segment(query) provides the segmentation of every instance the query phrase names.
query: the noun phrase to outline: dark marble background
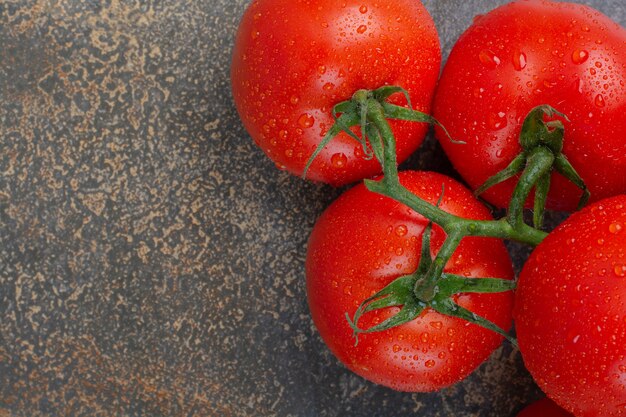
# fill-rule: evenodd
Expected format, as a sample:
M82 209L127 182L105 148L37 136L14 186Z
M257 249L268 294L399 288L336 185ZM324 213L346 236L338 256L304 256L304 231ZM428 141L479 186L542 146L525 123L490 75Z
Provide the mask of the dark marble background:
M359 417L446 416L514 416L522 406L540 395L522 365L519 354L506 343L468 380L435 394L402 394L368 383L344 369L325 348L312 324L306 303L303 266L307 238L317 216L341 191L308 183L280 171L255 147L238 120L229 91L228 69L235 28L248 0L159 1L151 0L60 1L0 0L0 416L355 416ZM473 16L505 2L495 0L429 0L424 2L437 23L445 54ZM435 143L431 140L406 166L452 172ZM624 0L585 1L625 25ZM511 245L518 267L528 250Z

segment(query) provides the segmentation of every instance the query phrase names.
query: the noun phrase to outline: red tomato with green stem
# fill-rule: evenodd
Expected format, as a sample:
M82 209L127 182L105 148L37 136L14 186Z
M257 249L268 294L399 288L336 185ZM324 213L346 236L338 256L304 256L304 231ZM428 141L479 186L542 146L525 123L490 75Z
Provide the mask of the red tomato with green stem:
M582 178L591 192L591 201L626 192L626 117L626 30L597 11L580 4L542 0L512 2L475 19L473 24L456 43L444 68L434 102L434 115L448 130L454 139L465 141L466 145L452 144L439 128L436 133L446 153L461 176L475 189L492 176L505 168L520 152L519 136L523 119L532 108L546 103L566 115L563 153ZM572 211L576 207L582 191L559 174L553 174L547 206L552 209ZM516 182L515 177L484 192L485 199L500 207L506 207Z
M519 413L517 417L574 417L561 408L548 398L544 398L536 402L527 407Z
M400 276L414 272L418 267L423 233L428 223L426 219L401 203L369 191L361 183L345 193L326 210L317 222L309 239L306 266L308 301L313 319L323 339L335 355L351 370L369 380L402 391L435 391L461 380L479 366L502 341L501 336L480 326L427 309L415 319L402 325L378 332L360 335L356 347L353 331L346 318L346 313L352 316L362 302ZM440 198L443 186L445 190L440 206L444 211L476 220L492 219L489 212L464 186L442 174L423 172L404 172L400 174L400 183L411 192L433 204ZM512 263L502 241L490 238L465 237L445 267L446 272L468 277L496 277L511 280L513 276ZM512 295L511 291L493 294L462 294L454 296L456 303L493 322L504 330L511 326ZM363 329L380 323L398 312L398 306L368 312L360 318ZM445 239L444 231L435 224L431 237L431 251L436 254Z
M332 110L334 105L350 98L359 89L373 90L385 85L397 85L407 90L414 109L428 113L439 73L441 57L438 37L432 18L419 0L372 1L352 0L343 1L319 0L314 2L302 0L254 0L244 14L236 38L231 70L232 89L236 106L246 128L256 143L279 167L300 176L309 158L333 123ZM366 159L359 143L342 132L330 142L315 160L307 173L307 178L335 185L346 184L381 172L376 158ZM403 161L420 146L428 129L426 124L402 121L391 121L397 144L398 161ZM407 105L403 94L396 94L391 101L399 105Z
M516 291L514 315L519 346L526 366L542 390L558 404L578 417L606 417L626 415L626 196L622 195L597 202L574 214L550 234L534 251L522 270Z

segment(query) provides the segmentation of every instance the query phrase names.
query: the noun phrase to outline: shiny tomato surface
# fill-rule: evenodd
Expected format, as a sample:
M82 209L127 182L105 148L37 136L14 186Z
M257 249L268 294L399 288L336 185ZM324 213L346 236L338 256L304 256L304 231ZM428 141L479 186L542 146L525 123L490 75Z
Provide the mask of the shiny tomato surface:
M316 223L309 240L306 267L308 301L313 319L322 337L333 353L352 371L374 382L402 391L435 391L463 379L485 360L502 341L501 336L476 325L427 309L416 319L400 326L380 332L359 335L358 346L346 318L346 313L352 316L360 303L400 276L414 272L419 262L422 236L428 221L409 208L391 199L369 191L361 184L346 192L325 211ZM400 182L413 193L434 204L445 187L441 208L448 212L474 219L491 219L489 211L464 187L454 180L440 174L427 172L402 172ZM463 240L445 268L446 272L472 277L494 277L513 279L511 260L502 242L496 239L471 237ZM455 297L457 303L509 330L511 324L512 292L492 294L462 294ZM359 323L360 327L367 328L397 313L399 308L392 307L364 314ZM431 251L434 255L442 245L445 235L441 228L433 226Z
M368 0L254 0L246 11L238 29L232 61L231 77L234 100L244 125L256 143L279 167L300 176L308 159L333 123L331 111L334 105L350 98L358 89L374 89L386 85L400 86L408 91L414 108L429 113L436 82L439 74L441 57L438 36L431 17L419 0L374 1ZM360 144L342 132L319 155L307 173L309 179L340 186L381 172L377 159L365 160ZM393 121L392 126L397 142L398 161L406 159L422 142L428 128L426 124ZM402 94L396 94L390 101L400 105L407 104Z
M515 298L515 321L520 350L527 367L542 390L558 404L578 417L606 417L626 415L626 196L622 195L598 202L574 214L550 234L534 251L521 272Z
M519 136L524 118L533 107L548 104L565 114L570 121L565 121L564 153L590 189L592 201L626 192L626 71L626 30L597 11L582 4L541 0L528 0L509 3L475 19L471 26L456 43L444 68L435 99L434 114L455 139L468 142L464 145L451 143L440 129L437 134L445 151L458 171L473 189L504 168L520 153ZM581 191L559 174L553 174L547 208L570 211L576 208ZM490 202L500 207L507 207L516 181L512 179L488 190L483 196Z

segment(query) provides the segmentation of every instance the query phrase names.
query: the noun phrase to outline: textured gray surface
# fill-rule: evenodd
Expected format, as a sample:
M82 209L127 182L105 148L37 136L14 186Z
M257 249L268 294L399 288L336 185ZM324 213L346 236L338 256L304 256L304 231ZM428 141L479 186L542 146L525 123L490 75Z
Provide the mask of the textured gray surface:
M303 263L308 235L316 218L340 191L304 182L277 170L247 136L236 115L229 91L228 68L235 27L248 1L210 0L189 2L119 1L4 1L0 8L0 416L416 416L512 416L538 393L515 351L505 344L469 379L437 394L402 394L371 384L345 370L327 351L311 323L305 299ZM446 57L453 42L477 13L485 12L503 1L426 0L437 25ZM451 172L432 139L406 166ZM587 1L624 25L624 0ZM518 267L527 250L511 245Z

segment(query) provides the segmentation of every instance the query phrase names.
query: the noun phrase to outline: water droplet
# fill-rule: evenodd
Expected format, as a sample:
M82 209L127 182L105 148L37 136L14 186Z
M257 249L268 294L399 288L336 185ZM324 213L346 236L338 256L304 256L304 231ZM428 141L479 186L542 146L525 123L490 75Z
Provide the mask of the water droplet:
M326 70L326 67L324 66L319 66L318 69L318 73L321 75L325 74Z
M329 91L331 90L336 86L332 83L328 82L329 83L326 83L323 87L324 90Z
M299 125L304 128L309 128L313 126L315 118L310 115L305 113L299 117L298 122Z
M408 231L408 230L407 226L404 225L400 225L396 227L395 231L396 235L397 235L401 237L406 235Z
M489 115L488 122L488 126L493 130L499 130L507 126L508 123L505 112L500 112L498 113L492 113Z
M286 151L284 152L286 157L291 158L293 155L293 150L289 149L288 150L284 150Z
M482 63L489 68L496 68L501 62L500 58L495 55L492 51L488 50L482 50L479 54L479 58Z
M572 61L576 64L581 64L585 62L588 58L589 57L589 53L585 50L580 50L576 49L572 54Z
M604 107L605 106L605 102L604 98L602 94L598 94L595 98L594 102L596 106L600 107Z
M522 52L518 51L516 51L513 56L513 65L516 70L519 71L523 70L527 65L527 59L526 55Z
M289 133L285 130L281 130L280 132L279 130L279 137L284 140L285 139L287 138L288 134Z
M575 344L579 341L580 337L580 335L576 335L572 340L573 343Z
M299 98L296 96L292 96L290 99L291 104L295 105L299 102Z
M400 352L401 348L400 346L396 344L397 345L393 345L392 349L394 353Z
M538 43L541 44L543 44L545 42L545 38L541 37L538 39Z
M347 158L345 154L341 153L336 153L332 155L331 160L333 167L338 168L344 168L347 163Z
M357 33L362 34L366 32L367 28L367 26L365 25L361 25L356 29Z
M626 265L620 264L616 264L614 267L614 271L615 275L619 277L623 277L626 276Z
M609 225L609 229L610 233L615 234L617 234L621 232L623 228L622 224L619 222L615 222Z
M428 360L425 362L425 366L428 368L433 368L435 366L436 362L433 360Z
M359 9L359 12L363 14L367 13L368 9L369 8L365 5L361 5Z
M433 328L437 329L441 329L443 327L443 323L440 321L434 321L436 322L431 322L430 324Z

